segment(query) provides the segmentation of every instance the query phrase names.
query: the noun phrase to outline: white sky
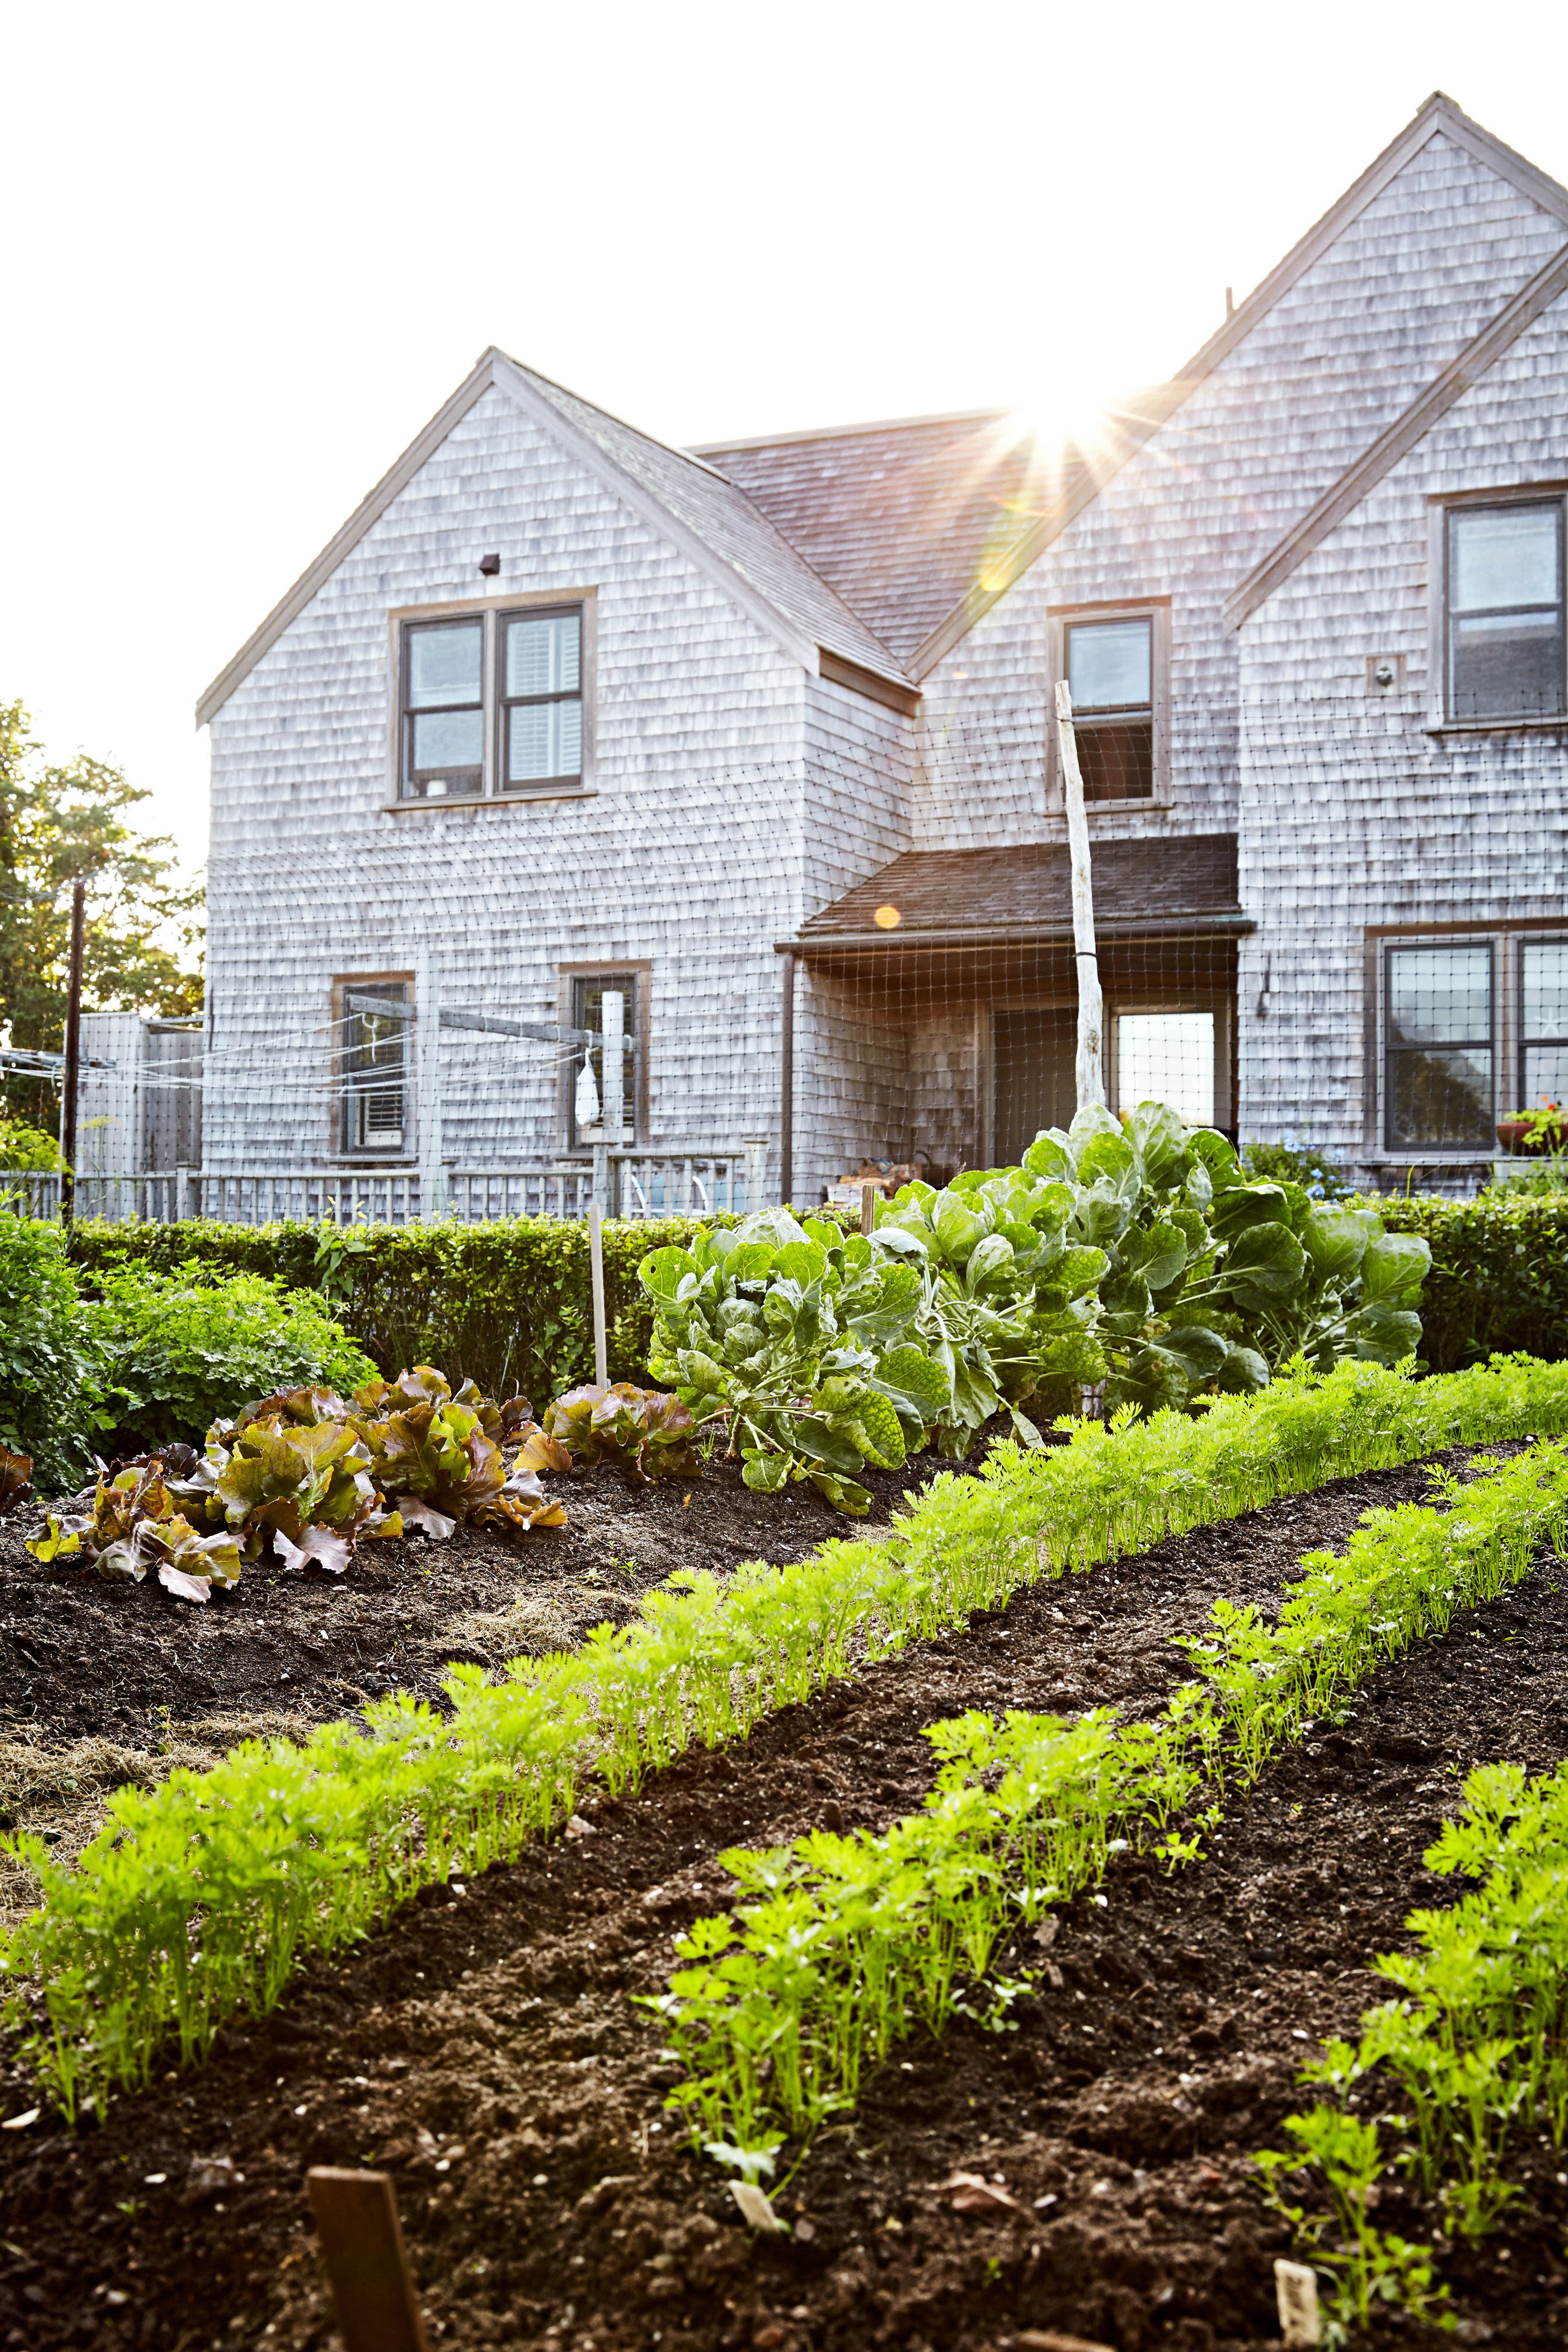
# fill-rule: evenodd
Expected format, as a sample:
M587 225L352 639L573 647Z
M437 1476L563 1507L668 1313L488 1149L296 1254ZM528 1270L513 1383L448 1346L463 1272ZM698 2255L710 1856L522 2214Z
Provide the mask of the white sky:
M559 5L283 0L263 9L0 0L5 348L0 375L0 698L22 697L53 755L84 748L123 763L196 862L204 848L204 740L193 730L193 698L491 341L661 437L679 442L1003 403L1057 416L1121 386L1167 375L1219 323L1228 282L1240 298L1437 88L1549 172L1568 180L1568 13L1558 0L1262 7L1257 2L956 7L950 0Z

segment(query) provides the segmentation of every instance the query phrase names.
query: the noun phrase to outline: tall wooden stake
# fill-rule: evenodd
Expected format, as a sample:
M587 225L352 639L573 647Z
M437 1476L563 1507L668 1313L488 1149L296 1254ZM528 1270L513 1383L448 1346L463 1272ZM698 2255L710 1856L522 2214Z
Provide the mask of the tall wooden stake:
M85 880L78 877L72 885L68 997L65 1030L61 1133L62 1169L60 1196L61 1223L69 1226L74 1215L75 1173L78 1146L78 1111L79 1076L81 995L85 932Z
M1075 1074L1077 1108L1105 1104L1103 1040L1103 1013L1096 951L1090 849L1082 773L1078 758L1070 686L1061 679L1055 688L1059 744L1067 819L1078 995L1078 1019Z
M608 1385L607 1333L602 1246L602 1218L600 1202L596 1199L591 1202L589 1215L591 1296L594 1344L595 1381L601 1388Z

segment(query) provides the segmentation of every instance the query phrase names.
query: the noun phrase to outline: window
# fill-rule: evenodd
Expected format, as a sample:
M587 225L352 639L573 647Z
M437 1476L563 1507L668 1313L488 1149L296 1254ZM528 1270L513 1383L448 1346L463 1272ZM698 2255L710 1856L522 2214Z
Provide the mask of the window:
M1212 1126L1215 1122L1216 1039L1214 1013L1209 1012L1120 1013L1116 1017L1117 1099L1124 1112L1150 1100L1171 1104L1190 1126Z
M607 1076L605 1055L601 1040L605 1029L605 998L612 992L621 997L623 1045L621 1080L621 1131L627 1143L635 1139L640 1087L638 974L633 971L578 974L571 982L571 1028L593 1034L593 1045L575 1046L569 1097L568 1136L571 1148L585 1148L606 1138L607 1129L614 1125L614 1106L608 1097L614 1081L613 1071ZM592 1086L584 1077L585 1064Z
M341 1147L348 1155L404 1154L412 1139L408 1114L408 1058L412 1020L412 982L406 979L349 979L338 983L342 1089Z
M1521 1068L1518 1102L1528 1108L1545 1101L1562 1104L1568 1097L1568 941L1527 940L1521 943L1520 993Z
M502 789L507 791L547 781L579 781L581 769L580 612L575 610L502 615L504 655L500 733Z
M1488 942L1387 949L1385 967L1386 1145L1393 1150L1483 1149L1494 1144L1492 951Z
M1451 721L1553 717L1568 709L1568 674L1564 655L1563 501L1556 499L1453 507L1447 512L1448 640L1448 716Z
M491 604L457 613L392 616L399 628L400 722L396 795L403 803L580 791L584 783L585 677L591 667L584 604L517 607Z
M484 621L478 618L407 625L403 640L402 797L415 799L471 795L483 791L485 750L484 677Z
M1068 623L1063 665L1072 698L1078 750L1086 803L1153 798L1155 788L1154 734L1154 620L1146 615Z

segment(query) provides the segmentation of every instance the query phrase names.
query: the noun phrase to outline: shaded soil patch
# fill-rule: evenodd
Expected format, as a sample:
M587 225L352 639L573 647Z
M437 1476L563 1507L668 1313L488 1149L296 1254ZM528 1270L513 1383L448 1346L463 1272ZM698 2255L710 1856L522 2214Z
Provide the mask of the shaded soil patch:
M1447 1889L1420 1862L1470 1762L1507 1754L1536 1771L1558 1760L1568 1727L1568 1606L1552 1568L1378 1677L1344 1730L1290 1754L1229 1813L1205 1862L1170 1882L1128 1868L1065 1912L1016 2033L992 2038L966 2028L905 2048L844 2127L823 2135L779 2202L795 2234L784 2243L748 2237L715 2168L691 2155L661 2109L669 2079L655 2027L626 1997L663 1989L674 1931L723 1900L722 1847L786 1839L811 1825L878 1826L918 1801L931 1777L921 1726L967 1706L1154 1706L1182 1666L1168 1636L1200 1626L1212 1599L1271 1600L1303 1550L1341 1544L1368 1505L1426 1496L1419 1466L1340 1483L1076 1579L1042 1583L960 1637L922 1644L766 1723L741 1749L685 1759L629 1803L585 1802L589 1832L538 1849L444 1901L422 1903L264 2024L226 2030L210 2065L126 2102L75 2141L46 2121L0 2145L0 2346L326 2347L332 2338L300 2187L306 2164L373 2159L391 2168L436 2343L802 2352L809 2347L1001 2347L1057 2327L1134 2352L1275 2341L1270 2260L1283 2243L1251 2180L1245 2153L1275 2139L1304 2047L1353 2023L1377 1990L1364 1958L1400 1941L1405 1912ZM1446 2263L1470 2340L1533 2348L1568 2336L1562 2247L1568 2200L1545 2151L1505 2243ZM956 2165L999 2179L1014 2205L961 2216L936 2190ZM0 2105L14 2114L26 2088L13 2074Z

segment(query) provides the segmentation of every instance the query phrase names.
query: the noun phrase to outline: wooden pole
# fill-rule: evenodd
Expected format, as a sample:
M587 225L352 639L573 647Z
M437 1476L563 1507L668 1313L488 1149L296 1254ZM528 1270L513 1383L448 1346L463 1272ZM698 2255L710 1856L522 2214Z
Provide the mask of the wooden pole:
M348 2352L429 2352L428 2341L408 2268L392 2181L387 2173L315 2166L307 2174L307 2191L319 2234L339 2326Z
M424 949L417 954L415 984L416 1110L421 1223L439 1219L444 1207L444 1171L443 1155L442 1076L440 1056L441 1014L437 968L433 951Z
M1059 680L1055 688L1059 745L1067 818L1078 994L1078 1019L1075 1074L1077 1108L1105 1104L1103 1040L1103 1013L1096 952L1090 848L1081 769L1077 751L1070 687L1066 680Z
M875 1186L870 1183L863 1183L861 1188L861 1232L863 1236L869 1236L873 1231Z
M602 1217L600 1202L596 1199L591 1202L589 1215L595 1381L601 1388L608 1386L607 1334L602 1247Z
M793 1187L793 1134L795 959L792 950L785 949L781 955L782 1004L780 1080L781 1087L780 1204L789 1207Z
M61 1223L68 1227L74 1216L75 1174L78 1148L78 1118L79 1076L81 998L85 932L85 880L78 877L72 885L67 1014L65 1026L61 1139L62 1170L60 1190Z

